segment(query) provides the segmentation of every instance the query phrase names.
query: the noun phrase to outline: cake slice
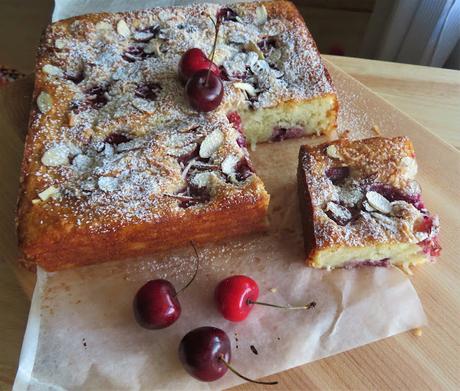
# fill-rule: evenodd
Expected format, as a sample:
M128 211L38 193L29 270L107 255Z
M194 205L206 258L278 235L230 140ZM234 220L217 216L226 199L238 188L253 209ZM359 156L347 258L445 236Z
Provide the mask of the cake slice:
M341 267L347 268L364 265L385 266L394 265L406 268L432 260L440 254L438 239L439 225L438 217L429 213L422 202L420 186L415 180L417 165L412 143L406 137L386 138L379 137L353 141L344 139L312 147L302 146L299 153L298 184L301 215L308 264L313 267L330 269Z

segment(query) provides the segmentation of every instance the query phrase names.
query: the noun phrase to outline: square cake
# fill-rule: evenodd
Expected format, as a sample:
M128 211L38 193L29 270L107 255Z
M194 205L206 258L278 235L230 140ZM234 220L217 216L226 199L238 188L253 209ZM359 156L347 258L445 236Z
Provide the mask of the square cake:
M247 142L276 141L308 134L330 133L335 127L337 112L336 94L313 40L296 8L287 1L225 5L203 4L184 7L157 8L132 12L91 14L60 21L49 26L42 39L38 54L33 102L21 173L21 189L18 211L18 235L23 265L32 268L37 264L50 271L104 261L129 258L179 246L191 241L203 242L264 229L269 198L259 177L255 174L247 149ZM212 113L198 113L189 106L177 75L177 67L182 54L193 46L210 54L215 31L213 21L218 17L222 20L214 62L219 65L225 93L223 103Z
M298 185L301 214L308 264L313 267L330 269L340 267L346 268L363 265L387 266L396 265L408 270L409 266L424 263L439 255L440 247L438 242L439 224L438 217L429 213L422 202L420 185L415 181L417 166L413 144L405 137L388 138L378 137L368 139L352 141L344 139L312 147L302 146L299 154Z

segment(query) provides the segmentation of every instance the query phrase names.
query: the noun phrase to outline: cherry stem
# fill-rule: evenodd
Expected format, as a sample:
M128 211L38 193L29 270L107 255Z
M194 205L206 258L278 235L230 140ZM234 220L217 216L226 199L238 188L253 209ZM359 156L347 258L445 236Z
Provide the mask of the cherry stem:
M216 23L213 18L209 16L215 28L215 34L213 46L211 54L210 62L207 75L205 82L205 86L209 85L208 84L209 79L214 58L216 48L217 44L218 35L220 24L220 19L218 18Z
M182 288L177 292L175 296L177 296L191 285L191 284L195 279L197 275L199 268L199 264L200 258L196 248L193 242L190 242L190 243L194 250L196 257L196 268L194 274L188 283Z
M246 303L249 305L254 304L271 307L283 309L294 310L302 309L307 310L315 307L316 306L316 302L312 302L308 304L300 306L284 306L268 303L260 302L247 299Z
M273 381L267 382L254 380L249 378L245 376L240 373L229 364L223 357L224 356L220 356L219 359L220 360L223 362L228 369L241 378L247 381L258 384L267 385L274 385L278 384L278 381Z

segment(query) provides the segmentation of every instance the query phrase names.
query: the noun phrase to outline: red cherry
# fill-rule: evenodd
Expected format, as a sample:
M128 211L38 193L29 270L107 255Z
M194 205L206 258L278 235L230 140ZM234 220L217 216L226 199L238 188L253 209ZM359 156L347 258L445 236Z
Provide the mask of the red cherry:
M222 280L217 286L215 290L215 300L219 310L226 319L231 321L238 322L244 320L248 316L254 305L249 303L257 300L259 293L259 289L257 283L252 279L243 275L235 275Z
M196 110L200 112L208 112L217 108L222 101L224 93L224 88L221 79L212 72L208 72L206 68L195 73L188 81L185 87L186 95L191 106Z
M136 319L141 326L148 329L160 329L168 327L178 319L181 313L181 307L177 298L177 294L175 288L169 281L162 279L150 280L140 288L135 297L133 306Z
M178 70L179 77L181 81L185 84L195 73L201 70L207 70L210 68L213 73L220 78L220 72L219 67L210 60L201 49L193 48L186 51L182 56L179 63Z

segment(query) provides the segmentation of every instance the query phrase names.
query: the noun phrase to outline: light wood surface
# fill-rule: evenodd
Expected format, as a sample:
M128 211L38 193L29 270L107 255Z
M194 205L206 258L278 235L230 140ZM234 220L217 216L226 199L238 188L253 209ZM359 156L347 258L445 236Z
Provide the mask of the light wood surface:
M282 373L276 376L282 389L453 389L460 387L459 336L458 316L459 312L459 299L458 282L459 268L451 247L449 259L439 265L421 269L414 281L428 315L430 324L421 337L407 333ZM347 58L327 57L333 62L381 94L387 99L428 127L445 140L460 148L460 136L454 132L459 123L460 91L459 72ZM14 379L22 339L27 318L28 304L27 296L21 289L15 275L5 263L0 262L0 351L0 389L9 389ZM18 150L13 150L10 157L0 156L2 175L18 175L7 171L8 159L17 159ZM429 142L433 144L433 159L437 154L449 152L448 148L429 135ZM20 87L26 104L31 81L22 81ZM459 174L459 156L450 154L449 163L456 165L453 169ZM8 105L8 88L0 91L0 104ZM434 183L445 187L449 178L433 178ZM442 203L435 191L431 186L430 197L438 203ZM2 218L12 215L13 205L8 205L8 213L2 213ZM257 389L252 385L243 385L240 389ZM451 203L456 201L455 196L445 201ZM16 125L24 128L26 122ZM448 105L442 98L450 100ZM446 214L452 210L445 208ZM11 235L3 231L1 235Z

